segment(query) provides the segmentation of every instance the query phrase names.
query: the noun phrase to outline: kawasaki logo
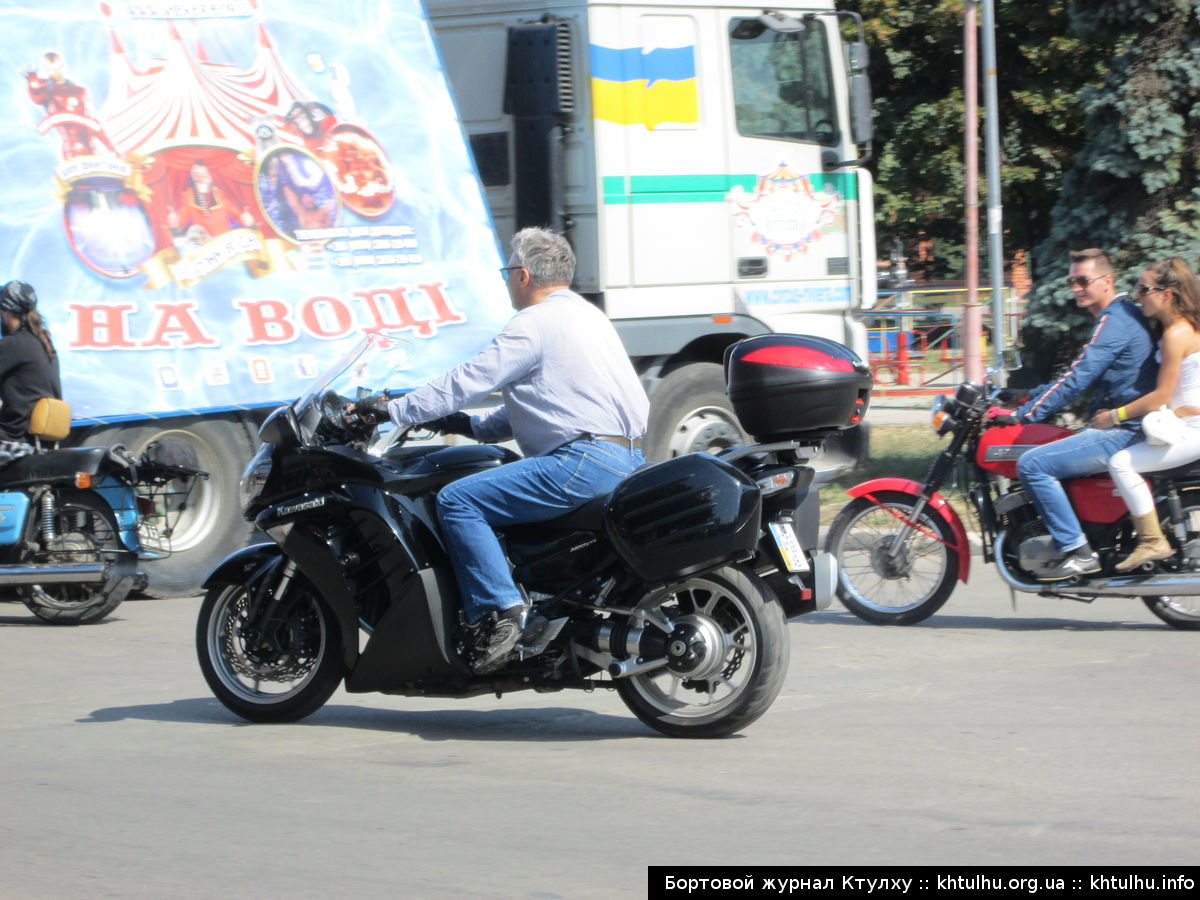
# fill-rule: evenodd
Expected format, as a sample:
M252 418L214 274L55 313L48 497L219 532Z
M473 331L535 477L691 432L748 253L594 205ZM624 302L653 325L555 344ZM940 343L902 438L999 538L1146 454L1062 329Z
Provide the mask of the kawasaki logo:
M279 508L276 513L280 516L284 516L296 513L323 507L326 503L328 499L325 495L315 499L293 504L289 506Z

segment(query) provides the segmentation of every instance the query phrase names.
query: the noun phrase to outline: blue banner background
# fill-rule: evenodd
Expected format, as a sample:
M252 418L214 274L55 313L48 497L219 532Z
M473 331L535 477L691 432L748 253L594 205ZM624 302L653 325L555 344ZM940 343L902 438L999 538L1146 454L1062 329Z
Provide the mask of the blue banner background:
M109 26L135 66L164 55L168 44L166 20L128 18L129 5L111 1L112 19L106 22L94 0L46 3L40 10L0 5L6 40L0 46L0 71L10 84L9 101L0 106L0 174L6 198L0 213L0 275L33 283L60 353L65 397L79 418L122 418L270 404L293 399L370 324L355 291L382 286L406 291L418 318L432 311L419 285L443 283L445 298L466 321L445 324L426 336L412 329L404 336L415 345L406 388L420 383L476 353L501 328L512 312L496 268L501 262L478 184L419 0L329 3L323 0L261 0L252 16L176 21L187 47L201 38L208 61L248 69L254 60L259 25L264 26L289 73L320 101L333 107L331 72L316 72L308 63L311 53L345 66L358 122L385 148L396 176L396 202L383 217L365 218L342 206L336 228L367 227L366 239L399 225L412 227L422 263L282 270L254 279L238 261L188 287L175 283L148 290L146 277L111 278L93 271L76 256L66 233L63 204L55 193L55 167L63 161L59 134L36 131L47 112L31 100L21 68L38 66L44 52L54 50L67 61L67 78L88 90L87 115L100 116L113 69ZM194 301L196 319L216 345L196 348L96 350L80 346L80 325L70 306L134 305L127 319L129 340L144 341L161 313L154 304ZM313 297L329 297L354 313L355 325L335 338L317 338L301 331L287 343L247 345L248 325L238 301L278 300L288 304L295 324L302 303ZM205 368L224 365L229 384L213 384ZM168 328L168 338L178 343L184 336L181 328Z

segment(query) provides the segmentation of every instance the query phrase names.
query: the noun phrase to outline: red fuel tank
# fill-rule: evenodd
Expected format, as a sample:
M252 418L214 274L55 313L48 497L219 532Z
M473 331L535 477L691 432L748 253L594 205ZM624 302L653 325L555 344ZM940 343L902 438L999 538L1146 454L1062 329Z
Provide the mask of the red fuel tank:
M1069 429L1043 423L1018 425L997 426L986 429L979 439L976 461L985 471L994 472L1012 479L1017 477L1016 462L1021 453L1034 446L1045 444L1070 436L1073 432Z
M998 426L987 429L980 438L977 451L977 462L984 470L997 473L1010 478L1017 478L1017 458L1028 449L1070 436L1074 431L1054 425L1040 423L1023 425ZM1112 524L1128 512L1125 503L1116 491L1115 483L1106 473L1069 480L1064 486L1073 506L1081 521Z

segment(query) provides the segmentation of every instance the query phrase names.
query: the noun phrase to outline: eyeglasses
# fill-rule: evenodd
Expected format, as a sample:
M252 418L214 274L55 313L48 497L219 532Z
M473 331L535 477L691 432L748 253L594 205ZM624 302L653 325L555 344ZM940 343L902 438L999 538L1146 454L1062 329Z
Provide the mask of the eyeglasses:
M504 280L508 280L509 275L507 274L511 271L521 269L525 269L528 267L520 266L505 266L499 268L499 272Z
M1109 276L1107 275L1101 275L1090 278L1083 276L1072 276L1067 278L1067 287L1073 287L1086 288L1092 283L1096 281Z
M1152 292L1169 290L1165 287L1139 284L1137 288L1137 292L1138 296L1143 296Z

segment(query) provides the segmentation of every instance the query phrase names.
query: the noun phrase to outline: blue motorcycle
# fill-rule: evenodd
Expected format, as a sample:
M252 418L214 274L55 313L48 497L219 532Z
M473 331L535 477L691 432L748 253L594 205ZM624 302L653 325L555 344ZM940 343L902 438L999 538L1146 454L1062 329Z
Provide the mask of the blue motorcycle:
M134 588L145 586L146 577L137 572L139 558L169 554L171 523L182 512L194 478L208 476L198 468L159 458L154 444L138 459L121 446L60 448L56 447L69 433L70 409L63 401L44 399L36 404L30 427L35 452L17 458L0 468L0 588L12 588L35 616L54 624L73 625L95 623L110 614Z

